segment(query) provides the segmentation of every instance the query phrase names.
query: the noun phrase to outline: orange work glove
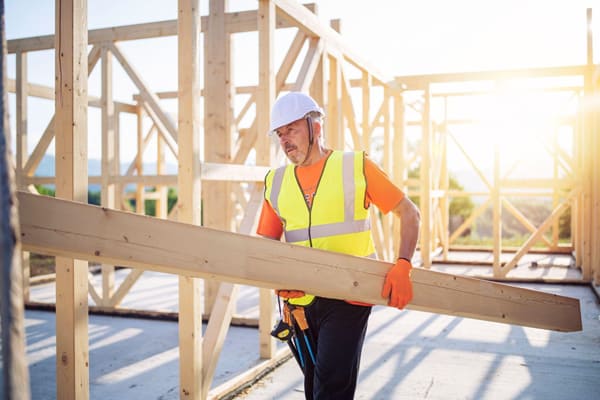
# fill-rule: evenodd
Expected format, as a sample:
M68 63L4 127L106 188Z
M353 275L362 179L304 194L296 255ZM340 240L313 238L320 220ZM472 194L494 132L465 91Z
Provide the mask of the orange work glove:
M275 293L279 296L285 298L299 298L305 296L305 292L297 290L275 290Z
M412 284L410 278L410 273L412 266L409 260L402 258L397 260L395 265L390 269L386 275L381 293L382 297L388 299L388 305L397 308L402 309L412 300L413 294Z

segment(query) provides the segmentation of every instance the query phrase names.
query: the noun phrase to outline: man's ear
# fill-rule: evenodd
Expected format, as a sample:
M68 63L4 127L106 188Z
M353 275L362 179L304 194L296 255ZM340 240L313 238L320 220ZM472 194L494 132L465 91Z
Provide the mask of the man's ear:
M313 134L317 139L321 137L322 135L322 124L319 122L315 120L313 120Z

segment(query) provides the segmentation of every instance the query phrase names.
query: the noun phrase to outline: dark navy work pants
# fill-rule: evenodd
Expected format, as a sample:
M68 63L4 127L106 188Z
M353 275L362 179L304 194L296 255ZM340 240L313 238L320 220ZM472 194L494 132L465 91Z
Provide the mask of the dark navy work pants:
M368 320L372 307L353 305L344 301L317 297L311 305L305 308L306 316L316 349L316 365L307 362L304 383L306 400L350 400L354 397L359 369L362 349L367 327Z

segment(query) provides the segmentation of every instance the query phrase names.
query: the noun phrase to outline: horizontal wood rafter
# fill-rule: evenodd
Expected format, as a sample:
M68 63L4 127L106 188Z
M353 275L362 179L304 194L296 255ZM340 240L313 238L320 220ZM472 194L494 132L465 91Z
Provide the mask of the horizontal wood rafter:
M169 20L89 30L88 35L88 44L123 41L137 40L177 35L177 19ZM48 50L54 48L54 35L46 35L42 36L13 39L7 41L7 47L9 55L18 51L26 52L33 51ZM225 20L226 28L229 33L237 33L255 31L257 30L257 14L256 10L251 10L247 11L225 13ZM278 18L276 25L277 28L287 28L292 27L285 18ZM203 33L207 23L207 15L201 18L201 29ZM305 4L304 6L309 10L314 8L314 4Z

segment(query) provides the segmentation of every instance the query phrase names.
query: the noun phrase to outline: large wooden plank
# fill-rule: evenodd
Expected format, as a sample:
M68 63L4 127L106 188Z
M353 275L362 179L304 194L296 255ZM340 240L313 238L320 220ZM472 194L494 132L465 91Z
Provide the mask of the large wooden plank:
M380 297L380 290L390 263L307 248L260 238L206 228L78 203L19 192L21 230L23 245L27 250L54 255L61 255L142 268L176 274L215 279L267 288L292 287L326 297L355 300L383 305L386 301ZM415 268L413 272L414 298L408 308L424 311L561 331L581 331L580 300L498 283Z

